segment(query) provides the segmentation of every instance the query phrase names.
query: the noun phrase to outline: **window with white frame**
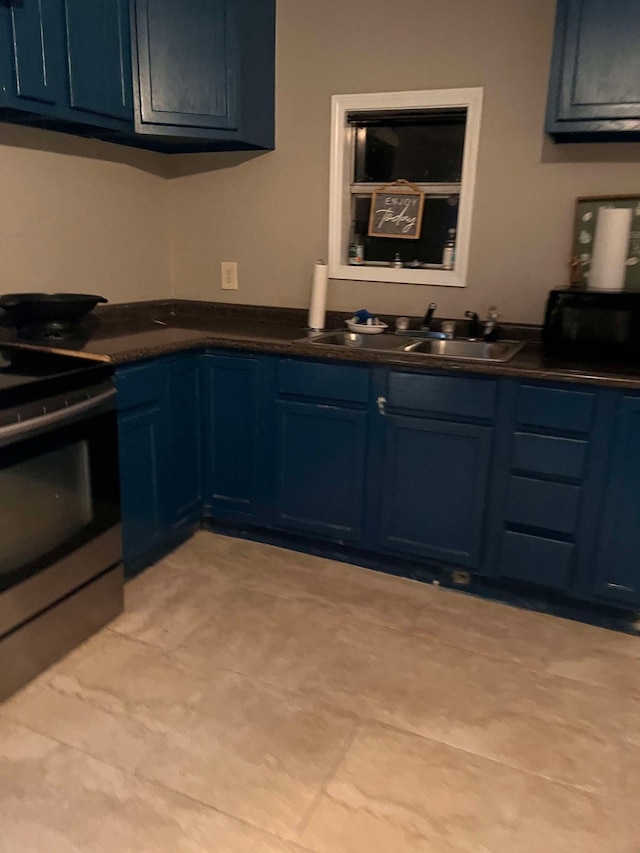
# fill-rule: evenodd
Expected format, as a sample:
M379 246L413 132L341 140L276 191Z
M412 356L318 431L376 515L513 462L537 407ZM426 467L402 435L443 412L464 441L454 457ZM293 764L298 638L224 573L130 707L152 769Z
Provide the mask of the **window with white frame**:
M332 132L329 239L329 274L331 278L462 287L466 282L482 99L482 88L466 88L392 93L337 95L332 97ZM390 193L397 186L424 193L421 228L412 239L370 235L371 204L374 192L386 189Z

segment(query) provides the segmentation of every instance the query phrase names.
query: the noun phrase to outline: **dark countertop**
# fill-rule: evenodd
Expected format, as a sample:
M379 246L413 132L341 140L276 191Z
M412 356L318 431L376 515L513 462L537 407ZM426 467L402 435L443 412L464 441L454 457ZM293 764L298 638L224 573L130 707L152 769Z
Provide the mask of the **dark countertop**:
M504 329L504 338L529 339L523 349L506 363L446 359L438 356L353 349L311 343L305 339L306 311L178 300L163 300L97 308L86 320L87 337L85 341L47 342L46 349L108 362L118 365L171 353L211 347L358 362L523 378L580 383L640 390L640 366L597 364L556 359L543 355L536 327L511 326ZM43 345L17 340L13 329L0 326L0 343L9 342L40 349ZM327 328L342 329L348 314L330 313L327 317ZM393 328L393 318L382 318Z

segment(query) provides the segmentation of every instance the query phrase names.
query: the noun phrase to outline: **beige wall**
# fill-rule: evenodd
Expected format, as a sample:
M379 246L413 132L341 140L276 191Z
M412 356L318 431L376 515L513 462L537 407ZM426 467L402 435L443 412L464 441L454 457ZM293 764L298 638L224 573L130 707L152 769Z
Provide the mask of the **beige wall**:
M167 230L168 185L160 175L165 157L57 133L10 126L0 124L0 293L28 291L98 293L115 302L169 296L171 292Z
M592 194L640 193L640 144L555 146L542 134L555 3L549 0L278 0L277 147L273 153L166 156L58 134L0 125L0 292L39 289L101 292L114 302L168 296L306 308L312 263L327 252L328 167L331 94L475 86L485 89L468 285L465 289L335 281L330 286L329 306L336 309L420 314L429 301L437 301L439 315L460 316L466 308L481 311L495 303L506 320L540 322L547 289L565 283L575 197ZM239 291L220 290L220 261L239 261Z
M560 148L545 140L543 128L555 2L551 0L278 0L277 151L237 164L239 157L198 155L172 161L171 170L180 176L170 181L170 208L175 292L184 297L301 307L307 305L311 265L327 252L328 165L331 94L483 85L485 90L468 284L465 289L335 281L330 286L329 305L346 311L363 307L376 312L421 313L429 300L438 302L438 314L458 316L467 308L483 312L494 302L507 320L540 322L547 289L565 283L575 197L592 194L640 193L640 145L574 145ZM238 260L240 286L237 293L219 290L219 265L222 260Z

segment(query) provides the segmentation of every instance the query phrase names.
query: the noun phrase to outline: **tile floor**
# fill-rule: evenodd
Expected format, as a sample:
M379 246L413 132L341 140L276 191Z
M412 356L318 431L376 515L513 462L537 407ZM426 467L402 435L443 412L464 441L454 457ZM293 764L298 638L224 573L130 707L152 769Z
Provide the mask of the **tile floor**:
M125 614L0 707L0 852L7 853L295 853L640 853L640 639L276 548L202 532L127 586Z

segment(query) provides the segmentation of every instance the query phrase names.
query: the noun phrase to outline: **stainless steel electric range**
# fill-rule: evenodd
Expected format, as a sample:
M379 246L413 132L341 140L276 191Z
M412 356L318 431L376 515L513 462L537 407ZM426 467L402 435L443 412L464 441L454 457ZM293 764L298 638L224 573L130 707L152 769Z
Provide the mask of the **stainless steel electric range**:
M0 345L0 702L123 610L123 592L115 395L110 365L7 345Z

